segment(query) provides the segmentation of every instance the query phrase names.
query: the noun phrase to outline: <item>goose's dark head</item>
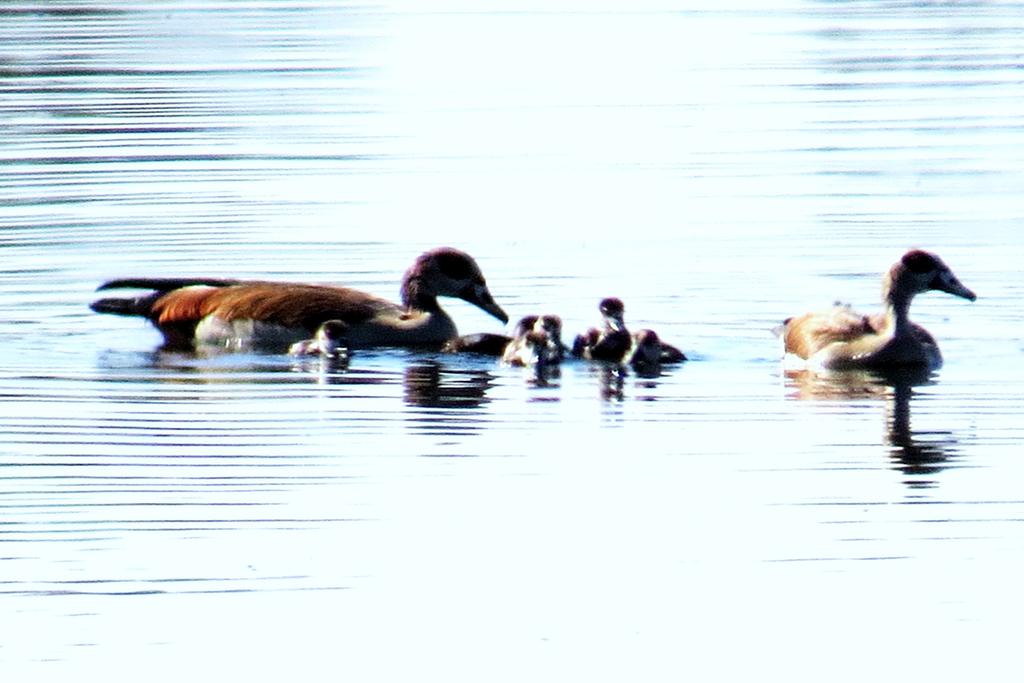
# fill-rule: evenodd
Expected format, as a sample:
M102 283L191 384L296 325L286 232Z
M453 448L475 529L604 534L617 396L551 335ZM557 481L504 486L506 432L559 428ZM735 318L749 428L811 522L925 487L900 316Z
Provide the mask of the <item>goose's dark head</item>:
M479 267L473 258L464 252L450 247L440 247L421 254L405 274L402 291L403 303L407 306L428 309L436 307L436 297L443 296L462 299L478 307L504 323L508 323L508 316L494 300L487 286L486 281Z

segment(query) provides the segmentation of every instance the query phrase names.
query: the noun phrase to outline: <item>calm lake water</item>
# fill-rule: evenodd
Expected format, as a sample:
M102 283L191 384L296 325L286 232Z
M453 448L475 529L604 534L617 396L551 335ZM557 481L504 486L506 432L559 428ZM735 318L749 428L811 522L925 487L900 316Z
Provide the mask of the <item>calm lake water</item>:
M569 2L88 2L0 3L0 675L5 680L212 680L482 681L857 680L1016 680L1024 566L1022 261L1024 257L1024 4L1017 2ZM94 315L87 308L100 281L126 275L216 275L339 282L396 299L400 274L422 250L445 243L473 253L508 314L560 313L570 335L597 322L600 297L621 296L632 327L652 327L694 359L649 379L573 362L546 386L488 360L385 349L355 353L347 369L269 355L192 356L158 351L159 335L142 321ZM937 293L919 297L913 315L939 338L947 364L923 383L788 378L772 328L785 317L842 300L869 311L878 305L880 274L910 246L935 250L980 297L974 304ZM446 303L464 333L502 329L476 308Z

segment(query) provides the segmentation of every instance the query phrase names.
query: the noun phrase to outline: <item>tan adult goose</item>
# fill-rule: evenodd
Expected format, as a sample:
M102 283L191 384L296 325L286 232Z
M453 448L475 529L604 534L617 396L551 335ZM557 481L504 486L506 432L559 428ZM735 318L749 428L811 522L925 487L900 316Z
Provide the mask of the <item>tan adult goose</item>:
M437 346L457 336L456 324L438 304L438 296L461 298L506 323L509 318L493 299L478 265L467 253L445 246L422 253L404 274L401 285L401 305L348 287L296 283L205 278L130 278L113 280L100 286L100 290L132 288L152 291L135 298L104 298L90 305L96 312L146 317L163 333L167 347L187 348L202 344L233 348L287 349L290 344L310 337L326 320L340 320L346 327L346 343L351 349L381 346Z
M909 309L914 295L931 290L942 291L974 302L976 295L961 283L950 269L937 255L921 250L913 250L906 253L883 278L883 312L872 315L860 315L847 306L838 305L827 311L807 314L785 320L782 331L786 353L804 360L809 366L828 369L887 368L906 366L922 366L934 369L941 365L942 357L937 343L929 332L909 320Z

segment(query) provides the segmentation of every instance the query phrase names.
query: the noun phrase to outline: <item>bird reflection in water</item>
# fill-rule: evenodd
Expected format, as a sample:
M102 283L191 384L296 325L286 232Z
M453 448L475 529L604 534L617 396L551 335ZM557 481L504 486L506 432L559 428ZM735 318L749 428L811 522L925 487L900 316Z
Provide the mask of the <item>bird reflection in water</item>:
M936 482L928 477L936 474L946 467L950 458L956 452L956 440L951 431L913 431L911 424L911 403L915 395L915 388L933 384L932 372L925 368L904 368L885 371L835 371L822 374L804 370L786 372L787 385L795 388L794 398L820 400L883 399L886 403L886 442L889 447L893 468L907 475L906 485L912 488L932 488Z
M664 374L660 367L653 370L649 369L632 369L622 364L604 362L591 362L587 370L591 376L596 376L600 398L605 401L624 401L627 393L626 384L626 379L631 376L635 377L635 382L630 384L640 392L632 396L637 400L646 401L653 401L658 400L654 391L659 387L659 380Z
M407 418L414 430L432 434L454 435L480 431L486 427L487 420L485 411L479 409L489 401L487 393L493 383L493 377L488 371L448 367L437 361L426 361L409 364L404 371L404 402L409 407Z
M624 387L627 371L625 367L616 363L601 362L597 370L599 378L599 390L601 398L606 401L622 401L624 398Z
M293 372L313 374L317 376L318 384L332 384L345 383L342 377L349 368L350 357L348 353L334 355L302 356L293 359L291 368Z
M407 405L432 408L478 408L488 401L486 394L493 382L493 377L488 371L447 367L436 361L414 362L404 369L404 399Z
M523 369L526 384L532 387L539 388L551 388L558 387L561 374L561 367L557 364L540 363Z

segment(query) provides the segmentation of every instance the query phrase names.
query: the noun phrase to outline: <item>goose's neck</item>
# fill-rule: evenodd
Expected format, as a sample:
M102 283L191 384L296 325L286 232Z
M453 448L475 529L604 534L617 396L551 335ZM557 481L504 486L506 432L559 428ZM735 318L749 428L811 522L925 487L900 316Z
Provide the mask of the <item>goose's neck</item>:
M421 278L417 276L412 276L405 279L402 286L401 295L402 304L408 311L439 312L440 308L436 295L425 286Z
M901 285L899 280L894 278L891 272L885 279L883 286L883 301L885 308L886 327L890 330L893 337L899 337L910 335L912 331L911 323L909 317L909 310L915 292Z

